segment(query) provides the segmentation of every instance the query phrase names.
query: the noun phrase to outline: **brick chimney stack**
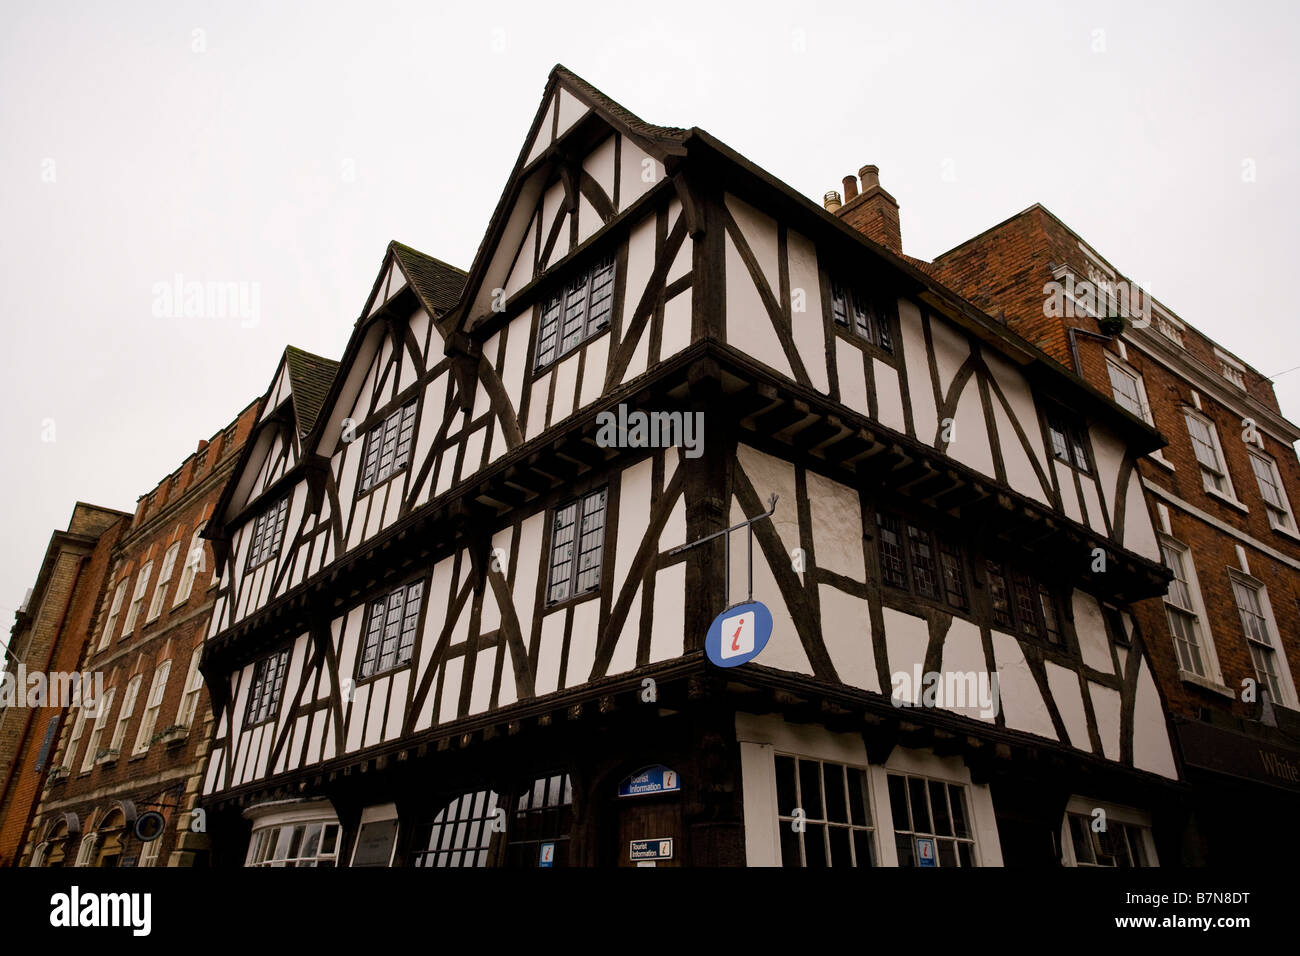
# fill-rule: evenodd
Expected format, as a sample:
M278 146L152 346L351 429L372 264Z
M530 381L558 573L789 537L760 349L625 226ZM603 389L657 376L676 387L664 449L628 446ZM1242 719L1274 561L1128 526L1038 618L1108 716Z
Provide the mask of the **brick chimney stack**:
M895 198L880 186L878 166L866 165L859 170L858 177L861 181L861 192L854 176L846 176L843 181L845 201L834 213L876 242L887 247L897 254L902 253L899 207Z

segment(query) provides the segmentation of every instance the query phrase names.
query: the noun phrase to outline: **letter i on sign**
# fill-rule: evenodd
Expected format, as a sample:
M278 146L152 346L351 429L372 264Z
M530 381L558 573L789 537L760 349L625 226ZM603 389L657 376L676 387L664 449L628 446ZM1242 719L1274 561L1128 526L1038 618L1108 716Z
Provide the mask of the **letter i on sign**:
M751 610L724 619L721 626L722 636L721 657L725 659L750 653L753 649L755 632L754 614Z

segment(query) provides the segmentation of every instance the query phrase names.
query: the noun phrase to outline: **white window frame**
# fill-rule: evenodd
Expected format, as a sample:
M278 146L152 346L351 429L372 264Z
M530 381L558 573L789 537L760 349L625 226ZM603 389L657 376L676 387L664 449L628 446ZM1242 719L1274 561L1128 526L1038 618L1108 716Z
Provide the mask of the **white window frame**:
M206 524L201 524L193 533L182 570L182 574L172 606L176 607L188 600L192 592L194 582L198 571L203 570L204 560L204 545L200 536Z
M75 763L76 754L84 728L86 716L86 706L84 702L77 710L77 716L72 725L72 730L63 759L63 764L70 772Z
M1120 401L1114 382L1109 373L1114 371L1132 380L1135 385L1140 408L1136 411L1128 409L1133 414L1149 424L1153 423L1152 414L1144 383L1143 375L1131 366L1114 356L1107 354L1108 378L1111 383L1112 395L1116 403L1127 409L1127 405Z
M1230 584L1239 585L1255 591L1267 633L1268 645L1273 652L1278 671L1278 683L1282 698L1273 703L1291 709L1300 709L1297 702L1297 694L1285 650L1279 638L1280 634L1272 609L1267 587L1263 582L1230 566L1228 570ZM1251 643L1257 643L1247 634L1243 620L1242 625L1243 636L1249 652ZM1234 587L1233 592L1234 605L1240 618L1242 612ZM1259 682L1258 672L1252 655L1251 663L1255 678Z
M1108 378L1111 382L1112 395L1117 403L1127 409L1117 396L1113 379L1110 375L1111 370L1129 378L1135 383L1140 409L1133 413L1148 424L1154 427L1153 413L1145 386L1143 374L1121 358L1107 353L1106 358L1108 370ZM1174 465L1163 455L1163 449L1157 448L1150 453L1148 457L1169 470L1174 470Z
M1275 458L1262 451L1254 448L1248 448L1247 452L1269 523L1270 528L1295 536L1297 529L1293 511ZM1269 502L1264 492L1264 483L1254 465L1257 460L1267 467L1276 486L1281 502L1280 507ZM1276 514L1280 510L1285 511L1285 522L1279 521Z
M891 772L925 777L964 787L974 842L976 866L997 867L1003 864L991 792L987 785L971 783L970 772L960 757L939 757L929 752L897 747L883 765L869 763L862 734L836 733L816 726L789 724L777 715L757 715L741 712L736 714L736 725L741 754L747 863L751 866L781 866L775 759L776 752L866 769L874 830L877 867L896 867L898 863L894 841L887 775Z
M1139 828L1149 868L1159 867L1160 863L1154 840L1150 814L1136 809L1075 795L1069 800L1061 822L1060 840L1062 865L1068 867L1092 867L1096 864L1080 864L1077 859L1072 835L1069 829L1068 817L1072 814L1092 818L1094 810L1099 809L1104 811L1108 826L1112 822Z
M165 554L158 579L156 583L145 620L145 624L155 620L160 616L163 606L166 588L170 581L181 542L175 542L170 546Z
M113 593L109 614L97 650L104 650L111 642L121 608L125 598L126 589L129 583L129 574L118 582Z
M322 825L322 840L325 827L335 827L335 841L333 853L327 854L318 853L312 858L316 861L330 860L337 868L342 847L343 837L342 828L332 806L326 801L287 803L280 801L251 807L244 811L244 816L252 821L253 827L246 852L244 867L258 866L269 867L276 865L274 854L276 849L273 845L259 861L254 861L255 852L258 848L259 834L268 832L268 839L278 839L278 830L296 825Z
M149 561L144 564L140 570L124 624L123 629L123 636L131 634L137 624L140 612L144 602L144 596L148 586L150 576L152 572L153 562Z
M182 697L178 705L177 714L175 723L182 726L190 727L197 711L197 704L203 684L203 679L198 667L204 645L200 644L192 653Z
M105 692L102 699L98 704L99 709L88 740L86 754L80 768L81 773L90 771L95 763L96 753L109 717L117 688L111 688Z
M165 823L164 830L155 840L145 842L136 865L138 867L155 867L159 856L165 832Z
M1169 547L1179 554L1192 607L1184 608L1169 601L1168 591L1163 599L1165 604L1194 615L1200 650L1204 658L1205 676L1183 668L1176 644L1172 647L1181 678L1195 683L1210 684L1216 689L1223 688L1223 680L1214 640L1199 584L1193 554L1189 547L1171 536L1161 533L1157 535L1159 545ZM1175 641L1173 627L1169 627L1171 641ZM1163 564L1165 558L1162 551L1161 558Z
M1246 508L1236 494L1216 426L1212 419L1189 407L1184 409L1184 415L1190 441L1192 442L1193 457L1196 461L1202 477L1203 489L1209 494L1222 499L1239 508ZM1226 486L1226 491L1214 487L1207 475L1208 468L1195 453L1196 445L1191 426L1193 419L1205 426L1209 433L1220 470L1220 474Z
M143 674L136 674L127 683L118 717L109 749L117 751L119 756L126 736L127 726L132 716L143 678Z
M98 832L92 832L84 835L80 842L74 864L75 867L85 867L92 866L96 847L98 842Z
M171 659L163 661L155 671L137 735L132 751L132 756L146 753L152 744L151 738L156 726L171 667Z

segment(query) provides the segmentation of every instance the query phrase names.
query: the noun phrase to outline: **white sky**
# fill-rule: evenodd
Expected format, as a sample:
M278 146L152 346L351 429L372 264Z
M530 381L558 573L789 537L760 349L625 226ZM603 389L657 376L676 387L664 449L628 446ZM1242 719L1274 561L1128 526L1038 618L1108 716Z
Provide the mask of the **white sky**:
M1291 293L1277 279L1293 274L1297 248L1297 9L1284 3L848 3L617 4L180 2L26 4L6 9L0 39L0 319L4 324L0 425L8 439L0 487L11 504L0 562L0 641L37 570L52 529L65 527L76 499L125 510L266 388L285 343L339 358L391 238L467 269L526 132L551 66L559 61L650 122L704 128L814 200L868 162L900 202L905 252L927 259L1039 200L1171 308L1268 375L1300 364ZM155 318L153 285L175 278L257 283L261 318L250 328L236 318ZM1300 419L1300 370L1277 382L1283 413ZM1256 181L1242 182L1243 161L1253 160ZM46 419L54 419L54 442L41 441Z

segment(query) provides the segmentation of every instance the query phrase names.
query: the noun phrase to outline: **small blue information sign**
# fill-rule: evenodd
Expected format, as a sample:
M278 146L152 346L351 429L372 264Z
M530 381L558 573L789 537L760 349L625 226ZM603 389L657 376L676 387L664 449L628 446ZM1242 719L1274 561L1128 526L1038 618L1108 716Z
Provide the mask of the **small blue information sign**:
M734 667L754 659L761 653L770 638L773 625L771 612L760 601L733 606L722 612L713 622L706 637L705 649L708 657L712 663L720 667Z
M935 851L935 842L933 838L923 837L916 837L917 865L921 867L937 867L937 862Z
M676 771L662 765L654 765L638 771L625 778L619 785L618 797L641 796L680 791L680 779Z
M555 843L544 843L540 845L539 860L539 867L544 867L553 868L554 864L554 859Z

